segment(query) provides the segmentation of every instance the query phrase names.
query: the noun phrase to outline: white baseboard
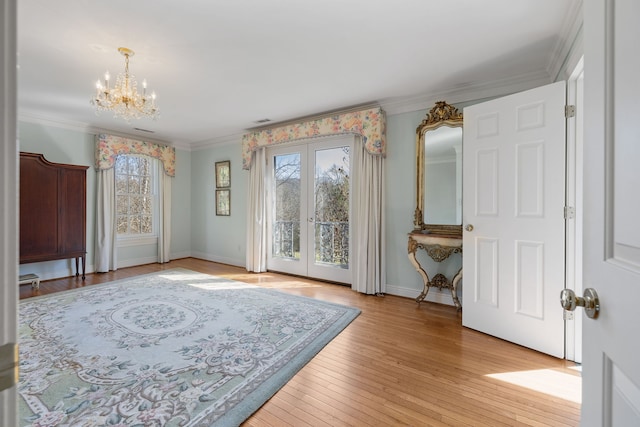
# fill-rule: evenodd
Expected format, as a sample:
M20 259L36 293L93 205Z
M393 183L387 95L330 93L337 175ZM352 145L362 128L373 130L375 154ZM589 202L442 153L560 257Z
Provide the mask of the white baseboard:
M132 259L118 260L117 263L117 268L124 268L153 263L157 263L158 261L157 255L152 257L148 257Z
M447 305L454 306L453 299L449 290L440 290L436 288L434 289L430 289L425 300L426 301L438 303ZM421 291L414 288L410 288L386 284L386 294L416 299L420 295Z
M60 260L60 261L37 263L19 265L19 273L20 275L32 273L37 275L41 281L56 279L75 276L76 273L75 268L75 261L71 260L71 265L70 267L62 265L67 261L65 260ZM86 265L85 274L93 273L95 271L93 265ZM82 268L80 264L80 273L81 275Z
M196 258L219 263L235 266L241 267L245 267L246 263L244 259L241 260L223 257L220 257L215 255L199 252L194 252L192 251L190 256Z
M187 258L191 257L192 255L190 251L184 251L182 252L171 253L170 255L170 259L173 260Z

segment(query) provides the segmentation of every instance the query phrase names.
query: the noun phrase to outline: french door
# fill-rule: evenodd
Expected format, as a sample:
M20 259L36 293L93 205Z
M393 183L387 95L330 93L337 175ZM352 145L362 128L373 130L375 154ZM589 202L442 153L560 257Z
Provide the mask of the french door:
M350 253L351 229L349 225L351 212L351 192L350 163L353 137L339 137L306 144L290 145L268 148L267 155L268 182L267 187L268 213L267 269L271 270L344 283L351 283Z

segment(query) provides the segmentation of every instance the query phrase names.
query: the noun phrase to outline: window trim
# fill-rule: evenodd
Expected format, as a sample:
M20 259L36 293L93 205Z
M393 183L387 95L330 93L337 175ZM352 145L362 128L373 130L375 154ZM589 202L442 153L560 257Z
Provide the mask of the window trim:
M119 234L116 229L116 245L118 248L125 247L130 247L148 245L157 245L159 238L159 225L158 223L160 214L159 207L159 184L158 180L161 179L160 172L164 173L164 169L161 167L161 163L158 159L142 154L120 154L118 157L122 156L127 157L144 157L150 160L152 183L152 222L153 229L152 233L136 234Z
M158 241L158 235L145 234L147 235L133 236L127 235L123 235L123 237L117 237L117 248L125 247L129 247L147 245L157 245Z

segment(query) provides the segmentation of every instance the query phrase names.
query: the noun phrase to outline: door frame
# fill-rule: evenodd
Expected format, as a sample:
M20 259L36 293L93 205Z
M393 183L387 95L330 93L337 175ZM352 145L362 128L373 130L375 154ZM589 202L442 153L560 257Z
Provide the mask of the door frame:
M582 240L583 208L582 204L583 192L583 159L584 107L583 103L584 95L583 81L584 77L584 58L581 57L567 81L567 105L575 105L575 116L567 119L566 156L567 161L566 172L566 206L573 209L575 213L567 216L565 229L566 237L565 280L565 288L573 290L578 295L583 295L582 276ZM582 363L582 316L574 314L572 319L565 320L565 359Z
M18 261L18 172L17 114L16 71L17 59L16 55L17 47L17 2L13 0L0 0L0 38L3 52L0 61L0 128L2 132L0 143L0 163L1 167L0 178L0 197L3 207L0 217L0 235L5 236L0 243L0 278L2 282L0 292L0 346L18 342ZM17 389L15 385L0 392L0 425L7 426L17 425Z

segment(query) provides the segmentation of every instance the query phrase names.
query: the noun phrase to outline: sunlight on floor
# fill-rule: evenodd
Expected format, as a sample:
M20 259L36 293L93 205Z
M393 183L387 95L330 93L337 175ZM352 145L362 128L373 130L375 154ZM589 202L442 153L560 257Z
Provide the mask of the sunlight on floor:
M579 376L551 369L541 369L537 370L512 372L485 375L486 376L519 386L560 398L580 404L581 402L581 377Z
M212 276L205 274L201 273L197 273L183 273L179 274L177 273L159 274L159 277L170 280L176 281L195 280L210 279Z
M303 288L320 287L320 285L316 285L308 283L297 281L279 281L277 282L261 282L259 283L261 287L274 288L278 289L279 288Z
M180 281L210 281L210 283L203 282L201 283L192 283L188 285L205 289L213 289L238 288L261 287L265 288L286 289L320 287L320 285L298 280L283 280L264 274L262 279L268 279L255 281L257 275L245 274L225 274L224 277L218 276L214 276L216 280L212 281L212 275L201 273L188 273L178 274L173 273L160 276L169 280ZM229 287L224 287L225 282L231 283ZM252 283L243 282L243 278L248 281L254 282Z
M283 276L277 277L269 275L269 273L260 273L257 282L256 280L257 276L254 272L253 274L226 274L225 277L235 280L251 282L257 284L262 287L275 288L304 288L321 287L321 285L294 279L290 280L282 280Z
M186 285L206 290L216 290L216 291L228 289L235 289L233 290L241 289L258 288L258 286L240 282L230 281L225 282L215 281L217 282L201 283L187 283Z

